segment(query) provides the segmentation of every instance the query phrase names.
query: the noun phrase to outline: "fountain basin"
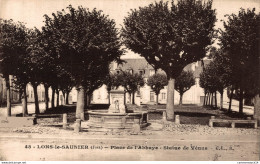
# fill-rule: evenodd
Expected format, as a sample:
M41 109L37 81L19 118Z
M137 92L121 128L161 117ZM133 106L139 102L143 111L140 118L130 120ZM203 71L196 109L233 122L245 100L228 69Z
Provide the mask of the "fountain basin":
M91 127L99 128L124 129L130 129L135 124L139 124L141 128L147 126L147 112L143 112L123 113L108 113L108 110L91 110L87 112L89 116L88 125Z

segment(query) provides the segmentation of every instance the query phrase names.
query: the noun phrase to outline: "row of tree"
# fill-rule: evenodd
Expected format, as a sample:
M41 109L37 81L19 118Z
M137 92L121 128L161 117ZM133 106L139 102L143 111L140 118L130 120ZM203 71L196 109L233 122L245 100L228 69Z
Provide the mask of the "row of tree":
M84 111L85 95L92 92L102 84L109 71L109 64L115 60L120 61L119 57L122 53L121 46L118 36L118 32L115 26L115 22L101 12L95 9L91 11L80 6L77 10L70 6L66 8L70 11L67 13L63 10L62 12L58 12L51 18L45 14L45 23L41 31L37 29L28 29L20 22L16 23L11 20L1 20L0 27L0 37L1 43L0 47L1 71L6 82L7 86L7 105L8 115L11 115L9 75L15 75L15 85L19 92L23 92L23 102L26 102L26 86L29 82L33 86L35 101L35 113L39 114L39 109L37 91L37 86L42 83L46 89L45 93L46 107L48 109L48 88L51 87L53 92L52 99L53 101L55 91L59 94L59 90L68 95L72 87L76 86L78 89L77 117L79 118ZM24 115L27 114L26 106L25 104Z
M259 73L259 28L260 14L255 14L255 9L247 10L241 9L238 15L233 14L228 16L228 21L224 23L224 31L220 30L219 43L220 47L219 49L213 48L210 54L212 61L209 65L206 66L204 70L200 76L200 86L204 88L205 96L209 97L214 93L219 92L221 96L220 107L223 108L223 92L225 88L229 88L231 92L230 95L229 111L231 111L231 104L234 92L236 93L239 101L239 112L243 114L243 101L245 97L251 99L258 95L260 90ZM205 99L204 104L210 101Z
M144 57L155 69L161 69L166 73L168 82L167 97L167 120L173 120L174 116L174 81L181 73L184 67L193 62L200 60L205 56L215 34L214 25L216 21L216 14L214 9L212 9L212 0L205 2L193 0L180 0L176 3L171 1L171 6L165 1L156 2L147 6L132 10L124 20L124 26L121 31L122 43L119 38L119 31L115 27L115 22L99 11L95 9L91 10L80 7L76 9L71 6L67 7L67 10L58 11L50 16L45 15L45 23L41 31L36 29L33 30L27 29L20 23L15 23L8 21L1 21L1 59L1 65L5 79L8 80L8 75L15 75L18 80L22 84L31 83L35 89L41 83L49 87L56 89L62 86L69 86L58 79L65 77L69 84L76 86L78 90L78 96L76 112L76 117L83 119L84 105L85 96L92 92L95 88L99 86L106 77L109 72L109 64L113 61L121 62L120 57L124 52L121 48L122 44L128 48ZM37 114L40 109L36 109Z
M127 71L122 71L122 70L118 73L114 73L109 75L105 81L104 84L106 84L108 92L112 90L113 89L118 89L121 85L127 93L129 93L130 97L132 98L130 102L131 104L135 104L135 92L140 91L140 87L144 86L145 82L142 75L137 73L133 74ZM182 100L183 94L191 88L195 83L195 79L192 72L190 71L182 71L182 73L176 78L175 83L175 90L179 92L180 96L179 106L180 105L182 105ZM168 83L167 77L165 73L156 73L148 78L147 81L147 85L150 86L156 95L156 103L158 106L158 96L160 92Z
M38 114L39 110L37 87L39 84L43 84L45 89L45 99L46 109L50 108L49 107L49 103L48 90L50 86L52 89L52 98L51 107L54 108L54 101L55 91L57 94L57 105L59 105L59 91L62 91L66 103L68 103L68 95L73 85L73 81L71 80L69 72L64 71L62 68L57 65L58 60L49 54L48 54L46 46L48 45L47 41L44 37L43 33L36 29L28 29L21 22L16 23L11 20L4 20L0 19L0 34L1 39L0 50L0 55L1 63L0 61L1 73L6 82L7 94L7 110L9 117L11 114L10 85L9 75L13 75L14 89L22 95L23 111L23 115L28 115L27 106L27 98L26 87L29 82L32 86L34 91L35 105L35 113Z
M80 7L76 9L71 6L64 10L53 13L51 17L45 15L45 23L41 31L37 30L28 30L20 23L13 25L13 22L1 21L1 58L1 69L7 81L7 75L15 75L21 84L30 82L34 87L41 83L56 89L62 86L70 86L62 81L66 80L78 88L78 96L76 112L76 117L83 119L84 105L85 96L89 94L103 83L109 73L109 64L113 61L121 62L120 57L123 54L122 45L145 58L156 70L160 68L166 73L168 82L167 95L167 120L173 120L174 116L174 91L175 79L179 76L186 65L201 60L205 57L210 45L213 43L213 38L217 37L214 27L216 20L216 13L212 6L212 0L205 2L193 0L179 0L176 4L173 0L170 6L168 2L161 1L153 3L147 6L132 10L124 20L124 25L120 33L115 27L115 22L99 11L95 9L91 10ZM247 89L247 84L255 85L260 83L251 83L255 79L252 73L256 73L255 68L259 63L259 59L255 60L255 56L257 56L258 31L256 30L259 19L259 15L255 14L254 10L248 11L241 10L238 16L230 14L228 23L224 23L225 31L220 31L219 39L224 53L220 54L227 54L233 59L231 67L234 74L232 77L232 87L240 91L242 99ZM57 82L56 78L63 79L61 82ZM133 95L136 89L129 90ZM27 58L26 63L20 62ZM212 91L206 88L207 92L212 92Z

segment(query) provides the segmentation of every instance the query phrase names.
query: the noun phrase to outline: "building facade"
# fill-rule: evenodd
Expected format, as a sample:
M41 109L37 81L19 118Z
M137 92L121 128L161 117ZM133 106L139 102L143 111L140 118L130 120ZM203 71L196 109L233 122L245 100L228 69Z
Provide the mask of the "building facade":
M111 64L111 73L119 73L121 69L123 71L127 71L131 73L137 73L141 74L146 82L149 77L156 73L165 73L161 70L156 70L143 58L139 59L124 59L127 63L119 64L115 63L115 62ZM184 93L183 98L183 104L195 104L202 105L204 98L204 91L199 85L199 76L203 68L202 64L199 60L198 62L192 63L188 65L183 69L188 70L193 72L195 79L195 85L191 87L188 91ZM149 86L145 82L145 84L135 96L135 101L137 104L140 100L140 104L156 104L156 95ZM105 84L102 87L94 91L92 98L92 103L104 104L108 103L108 94ZM158 96L158 100L160 104L166 104L167 100L167 85L160 92ZM177 104L179 103L180 95L175 89L174 96L174 103ZM129 94L126 94L126 103L129 103L131 99L130 98ZM207 65L211 60L204 60L203 64ZM228 100L227 96L224 92L224 100ZM124 90L121 86L118 90ZM218 93L218 101L220 97Z

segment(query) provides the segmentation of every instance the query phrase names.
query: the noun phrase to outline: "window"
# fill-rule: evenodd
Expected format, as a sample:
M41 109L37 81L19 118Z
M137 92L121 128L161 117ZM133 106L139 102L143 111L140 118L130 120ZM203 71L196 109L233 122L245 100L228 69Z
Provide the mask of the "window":
M153 76L155 74L155 70L154 69L150 69L152 70L149 70L149 76Z
M162 97L162 100L165 100L166 98L166 93L161 93Z

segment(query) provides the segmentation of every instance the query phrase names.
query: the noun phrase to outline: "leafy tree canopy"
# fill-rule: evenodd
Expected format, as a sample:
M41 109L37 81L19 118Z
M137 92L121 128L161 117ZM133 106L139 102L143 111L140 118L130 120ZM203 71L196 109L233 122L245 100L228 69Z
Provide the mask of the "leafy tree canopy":
M164 88L168 84L167 77L165 74L161 74L158 73L154 74L155 75L149 77L147 81L147 85L151 87L151 88L155 93L157 96L160 92L160 90Z
M175 87L176 91L177 91L182 95L192 87L195 83L195 79L192 72L190 71L182 71L180 75L176 78L175 83Z
M171 77L176 78L187 64L200 60L205 56L208 46L212 44L212 39L214 35L214 29L213 29L216 18L215 10L212 9L212 1L205 2L193 0L179 0L176 5L173 0L170 7L167 2L160 1L145 7L139 7L139 9L131 10L127 18L124 19L124 27L122 31L123 40L126 47L141 55L156 69L160 68L166 72L169 79Z
M118 82L117 78L117 74L111 73L109 73L104 81L104 83L107 87L108 92L109 91L113 89L118 87L117 81Z
M237 15L235 14L228 15L228 21L224 22L224 26L225 30L219 32L221 33L220 40L220 44L224 52L228 53L228 58L231 64L230 65L232 72L232 78L237 80L233 81L232 85L234 85L239 89L243 91L250 92L254 92L254 94L259 93L260 89L259 83L260 85L258 74L259 76L259 31L260 13L256 14L255 9L249 10L241 9Z
M6 20L0 19L0 63L1 73L4 75L5 79L9 75L14 75L20 60L23 60L24 55L26 54L26 50L28 42L27 33L28 35L28 30L24 25L24 24L20 22L16 23L11 20Z
M116 74L116 81L115 86L120 87L118 86L123 86L128 93L133 93L137 91L138 89L138 87L140 87L144 86L144 81L142 75L138 74L137 73L133 74L130 73L125 71L122 71L118 74Z
M64 10L52 14L52 18L46 15L45 16L45 25L43 28L43 32L46 36L52 40L52 44L55 48L57 56L60 62L67 70L71 71L72 76L76 79L76 83L81 85L85 83L86 84L89 79L95 77L105 76L108 71L103 71L104 67L108 67L109 63L115 60L120 60L119 58L122 53L120 49L121 44L120 44L118 36L118 32L115 26L114 20L109 19L107 15L105 15L100 11L94 9L91 11L82 7L79 7L76 9L71 6L67 6L68 12Z

